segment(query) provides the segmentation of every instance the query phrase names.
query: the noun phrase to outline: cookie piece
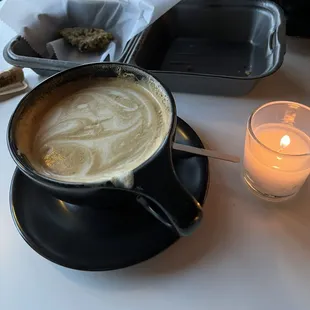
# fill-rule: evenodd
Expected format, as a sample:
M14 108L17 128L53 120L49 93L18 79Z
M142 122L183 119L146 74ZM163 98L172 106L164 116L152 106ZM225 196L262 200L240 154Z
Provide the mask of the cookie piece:
M17 67L13 67L10 69L0 73L0 88L8 86L15 83L22 82L24 81L24 74L22 68Z
M65 28L60 31L60 35L69 43L73 46L77 47L80 52L89 52L100 51L104 49L113 39L113 35L110 33L98 28L92 28L75 27L71 28Z

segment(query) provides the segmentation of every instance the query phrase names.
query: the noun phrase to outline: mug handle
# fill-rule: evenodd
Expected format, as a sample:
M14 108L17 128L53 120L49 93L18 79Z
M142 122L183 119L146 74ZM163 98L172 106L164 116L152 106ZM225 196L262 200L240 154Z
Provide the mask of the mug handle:
M179 181L177 176L173 167L171 149L169 146L169 149L158 154L154 160L148 165L142 168L140 172L135 177L135 190L138 195L137 200L143 207L166 226L174 228L180 236L189 236L197 228L202 219L203 214L202 209L199 203L183 186ZM152 201L154 206L151 207L145 200L149 200ZM167 156L167 152L169 152L169 156Z

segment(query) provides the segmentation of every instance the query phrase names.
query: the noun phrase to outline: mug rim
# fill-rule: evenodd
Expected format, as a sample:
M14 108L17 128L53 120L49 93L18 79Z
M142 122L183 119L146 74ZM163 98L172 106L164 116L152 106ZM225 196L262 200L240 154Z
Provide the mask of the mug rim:
M28 93L20 100L10 118L7 129L7 144L10 154L18 168L29 177L38 181L41 183L47 183L65 187L68 188L88 188L103 187L108 184L111 180L91 182L72 182L60 180L44 176L41 174L30 165L26 163L24 159L20 155L15 140L15 130L13 130L13 123L15 120L19 111L32 93L56 78L66 74L69 72L83 70L83 68L92 67L113 67L121 67L125 69L127 68L131 69L133 74L135 70L138 72L140 71L143 75L152 77L163 89L168 97L171 110L170 121L170 126L166 136L163 138L162 142L155 152L146 160L134 169L131 171L134 173L148 164L159 154L166 144L171 142L171 134L175 131L177 118L176 107L173 95L166 85L160 81L157 77L145 70L135 65L115 62L104 63L102 62L97 62L80 65L60 72L46 79L40 83Z
M271 153L278 156L279 152L272 149L264 144L257 136L254 131L252 124L252 122L258 112L270 106L277 105L288 105L290 104L298 106L305 110L310 111L310 107L295 101L291 101L277 100L279 101L274 101L268 102L260 106L252 112L248 119L247 124L247 130L252 139L258 144L265 149L270 153ZM306 158L310 156L310 152L306 152L308 153L295 154L285 153L281 153L281 157L286 158ZM281 124L283 123L278 123Z

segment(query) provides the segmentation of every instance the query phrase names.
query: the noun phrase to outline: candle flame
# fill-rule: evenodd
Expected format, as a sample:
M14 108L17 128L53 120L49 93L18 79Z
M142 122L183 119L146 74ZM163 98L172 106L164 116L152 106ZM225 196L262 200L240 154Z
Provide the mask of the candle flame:
M290 137L287 135L285 135L281 138L280 143L281 149L283 149L287 147L290 143L291 141L290 142Z

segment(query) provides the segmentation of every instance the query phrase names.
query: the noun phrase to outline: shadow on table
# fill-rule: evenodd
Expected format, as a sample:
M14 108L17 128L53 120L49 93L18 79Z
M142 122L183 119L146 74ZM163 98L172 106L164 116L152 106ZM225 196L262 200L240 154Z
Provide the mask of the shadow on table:
M272 236L276 242L277 247L275 249L279 261L284 260L290 260L298 265L300 262L295 261L300 254L303 253L303 257L307 262L307 269L310 258L310 201L310 177L297 195L292 199L282 202L277 203L264 201L257 197L248 190L243 197L251 202L251 210L252 214L251 219L251 226L259 225ZM279 263L276 259L275 263Z
M281 230L281 233L291 240L294 246L298 249L303 249L303 251L307 252L310 260L310 238L309 240L310 232L310 177L299 193L293 199L278 205L275 211L275 217Z
M288 38L287 52L288 52L291 54L296 54L303 55L309 57L310 53L310 40L308 39L295 37L292 37Z
M286 65L285 69L281 69L274 74L259 81L255 87L245 98L254 99L261 99L265 102L276 100L298 101L302 99L306 96L307 92L302 85L298 85L296 81L291 77L287 73L289 69Z

